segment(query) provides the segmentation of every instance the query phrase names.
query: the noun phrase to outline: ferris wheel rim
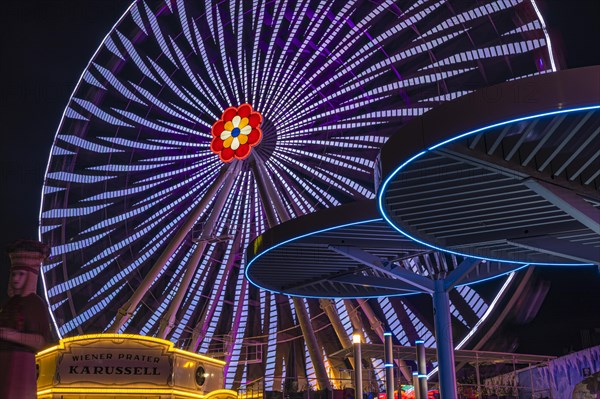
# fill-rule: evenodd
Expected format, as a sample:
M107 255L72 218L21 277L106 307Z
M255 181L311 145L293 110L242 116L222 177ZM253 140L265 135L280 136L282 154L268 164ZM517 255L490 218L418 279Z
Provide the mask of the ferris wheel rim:
M343 149L346 147L338 147L346 154L339 153L335 153L327 149L327 147L322 147L321 151L318 155L321 157L315 157L310 162L316 162L312 170L322 173L318 178L313 175L311 179L307 179L306 186L301 187L301 186L290 188L290 191L285 193L287 202L286 201L286 206L297 214L301 214L311 209L310 203L298 205L288 205L292 198L300 196L304 193L310 192L310 190L322 189L323 188L318 186L325 186L330 183L326 183L330 178L328 174L333 172L334 168L329 166L329 169L325 166L327 157L335 158L337 162L341 162L336 168L341 171L347 169L356 168L359 164L357 161L356 165L351 162L347 162L347 165L339 166L344 161L352 157L354 153L359 152L356 150L351 150ZM58 137L62 130L67 128L68 123L67 118L69 110L69 106L74 102L78 95L77 93L85 87L89 86L90 82L85 82L84 76L91 71L98 77L103 73L106 73L109 77L108 73L113 73L109 70L106 72L97 68L94 64L101 51L107 52L106 49L112 39L110 34L117 35L114 33L119 25L132 14L134 7L144 2L133 2L130 6L108 33L96 51L81 75L77 85L70 98L68 104L63 113L59 127L57 131L55 140L52 146L51 154L55 154L66 149L68 150L75 149L78 155L80 151L83 158L85 152L85 148L76 146L78 144L70 144L66 146L58 143ZM332 188L334 185L329 185L328 188L319 193L323 198L323 203L329 205L327 206L335 205L336 202L340 202L340 198L336 198L339 192L343 193L343 198L349 198L353 196L368 196L368 190L365 189L364 193L360 191L364 188L367 179L363 176L361 178L359 186L362 185L361 189L357 189L348 184L349 185L340 184L339 187ZM270 162L268 166L270 171L276 171L281 174L291 172L293 176L298 176L300 172L301 166L290 164L288 165L281 162L276 158L272 159L269 158L264 161ZM250 187L255 183L250 171L244 169L244 171L240 174L239 181L245 181L246 187ZM284 158L293 160L295 156L308 159L309 155L301 152L294 152L284 148L287 152L282 155L288 158ZM42 206L40 209L40 220L45 219L45 212L49 211L49 208L44 208L44 200L50 201L50 195L46 196L46 193L42 193ZM277 175L275 181L272 181L268 184L273 184L275 189L278 187L285 187L284 184L290 183L281 177L281 175ZM43 277L43 283L45 286L45 292L46 298L49 304L53 302L48 295L49 290L56 287L56 285L48 285L46 279ZM53 165L52 166L53 155L51 155L48 160L48 164L46 168L46 176L49 177L49 174L54 172ZM124 106L124 111L129 111L131 106L133 110L136 105L135 100L129 99L125 108ZM40 224L40 228L39 232L40 238L44 237L48 232L48 230L44 230L44 226ZM119 149L122 144L120 144L116 141L108 142L113 149ZM210 171L214 176L217 172L216 164L212 164ZM108 177L112 173L110 168L106 165L104 175ZM50 191L53 189L53 185L44 183L44 189ZM110 215L110 210L107 206L103 211L107 219ZM90 194L94 197L100 197L103 193L95 191ZM192 168L192 164L183 162L180 164L183 166ZM119 267L120 272L126 271L128 268L124 265ZM310 174L303 170L301 177L305 178ZM142 82L145 78L148 82L152 79L140 75L142 80L137 81ZM177 37L181 38L185 36L181 29ZM126 127L120 127L116 126L116 131L128 129ZM190 147L189 153L194 155L195 147ZM182 249L177 250L183 252L188 251L191 247L186 247ZM135 129L138 133L137 138L140 139L139 135L143 128ZM60 335L59 323L54 320L55 324ZM76 165L74 161L72 165L72 171L76 171ZM174 276L181 276L180 272L173 271ZM107 187L111 185L106 180L105 183L99 183L104 185ZM93 144L84 144L90 146L98 144L98 142L96 141L92 141ZM69 245L68 240L59 244L60 245ZM89 230L95 226L89 225L84 227ZM174 286L168 281L165 286L170 287ZM68 138L74 142L72 143L77 143L76 138ZM62 234L72 239L75 237L69 237L66 231ZM81 310L73 310L74 318L76 313L81 311ZM151 143L145 141L144 144L149 147ZM182 257L188 255L179 253L179 255L174 255ZM258 196L258 192L253 190L253 195ZM167 86L163 84L161 90L165 90ZM134 97L137 96L141 98L139 93L135 92ZM122 49L123 45L119 45L117 51ZM232 222L232 225L239 224L242 222ZM293 181L294 177L288 177L289 181ZM71 186L72 188L78 185L74 182ZM51 313L53 318L54 319L54 311L52 309ZM175 7L175 4L170 4L168 7ZM191 144L201 144L198 142L191 142ZM293 206L299 206L299 209L294 209ZM88 131L82 130L83 133L88 134ZM59 284L67 284L66 280ZM164 60L167 60L167 56L163 55ZM143 150L135 149L133 150L139 152ZM241 104L231 104L230 105L238 106ZM81 138L88 138L84 134ZM197 203L197 201L190 201L190 203ZM91 167L96 167L99 165L91 165ZM91 266L94 267L98 265L97 263ZM328 137L325 133L322 137ZM47 177L46 182L51 181ZM346 199L342 199L341 202L346 201ZM80 98L84 99L87 98L83 96ZM149 30L149 25L145 27ZM208 123L210 122L204 121L202 123ZM322 168L326 172L321 172ZM141 177L139 181L144 181ZM127 187L133 191L131 187L127 186ZM206 192L206 188L204 186L204 192ZM135 220L130 223L135 224ZM210 302L206 302L207 307ZM90 137L94 138L95 136L91 135ZM209 165L209 163L205 163L204 165ZM184 173L193 173L187 171ZM261 222L263 225L267 222ZM199 183L196 188L200 187ZM257 203L261 200L258 198ZM143 85L139 82L139 86ZM93 104L88 106L91 108ZM149 182L153 184L151 179ZM314 203L318 203L318 201L314 201ZM79 324L77 328L81 328ZM95 116L96 120L99 117ZM137 159L132 156L132 159ZM134 202L134 199L129 200ZM230 229L230 226L225 227ZM84 242L83 237L81 242ZM97 272L102 274L102 271ZM130 280L127 280L128 285ZM282 146L278 149L281 150ZM104 83L103 81L98 83ZM79 110L84 108L78 108ZM117 137L116 133L114 137ZM73 192L68 194L74 194ZM185 196L185 193L181 194ZM84 196L83 199L87 199ZM235 220L241 220L240 218ZM89 261L89 258L85 260ZM99 265L97 269L100 269ZM143 222L141 225L144 226ZM52 308L53 305L49 306ZM160 185L156 187L161 187ZM163 6L167 7L167 5Z

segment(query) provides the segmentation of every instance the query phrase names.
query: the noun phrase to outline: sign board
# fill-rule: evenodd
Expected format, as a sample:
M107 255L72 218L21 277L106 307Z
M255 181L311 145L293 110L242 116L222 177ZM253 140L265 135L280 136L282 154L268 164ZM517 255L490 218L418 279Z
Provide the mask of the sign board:
M79 384L84 383L88 386L92 384L118 386L147 385L166 386L172 384L172 377L173 361L165 346L158 343L128 340L107 340L100 342L88 341L72 342L65 346L65 351L59 355L55 379L57 383L64 385Z
M176 348L172 342L158 338L129 334L91 334L64 338L55 346L44 350L36 355L36 362L39 372L37 381L38 397L42 399L59 398L67 399L102 398L117 396L137 399L165 397L178 399L203 397L207 399L215 395L214 399L237 399L237 395L234 391L224 390L224 361Z

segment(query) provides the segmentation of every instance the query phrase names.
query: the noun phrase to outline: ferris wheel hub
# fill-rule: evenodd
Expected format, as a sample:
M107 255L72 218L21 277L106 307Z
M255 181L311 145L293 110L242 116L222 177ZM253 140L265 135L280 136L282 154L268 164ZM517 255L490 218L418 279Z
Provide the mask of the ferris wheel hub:
M262 136L262 131L260 126L262 121L262 115L258 112L253 110L250 104L245 103L237 107L229 107L223 111L221 118L212 125L211 132L213 136L210 146L212 152L219 155L219 158L224 162L230 162L234 159L242 160L247 158L250 154L252 148L261 142Z

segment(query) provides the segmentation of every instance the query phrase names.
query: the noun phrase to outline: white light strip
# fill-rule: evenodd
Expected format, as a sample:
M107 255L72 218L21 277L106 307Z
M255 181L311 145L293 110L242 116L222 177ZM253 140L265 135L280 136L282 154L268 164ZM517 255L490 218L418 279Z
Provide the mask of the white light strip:
M460 343L455 346L455 350L460 350L477 331L481 324L484 323L491 313L504 292L508 287L510 283L513 279L516 273L517 272L511 272L496 296L489 306L487 310L481 318L475 325L471 330ZM431 372L426 375L428 379L438 371L438 367L435 367Z
M549 35L547 31L546 25L542 15L537 6L535 0L530 0L533 7L539 19L546 39L549 57L550 59L552 71L555 72L557 71L553 54L551 41Z

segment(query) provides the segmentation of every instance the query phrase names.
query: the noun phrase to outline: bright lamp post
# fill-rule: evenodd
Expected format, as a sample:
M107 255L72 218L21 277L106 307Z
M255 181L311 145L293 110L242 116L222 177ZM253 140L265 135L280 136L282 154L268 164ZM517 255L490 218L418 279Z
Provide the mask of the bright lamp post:
M362 390L363 392L362 383L362 364L361 341L361 335L356 332L353 335L354 362L355 374L355 399L362 399Z

